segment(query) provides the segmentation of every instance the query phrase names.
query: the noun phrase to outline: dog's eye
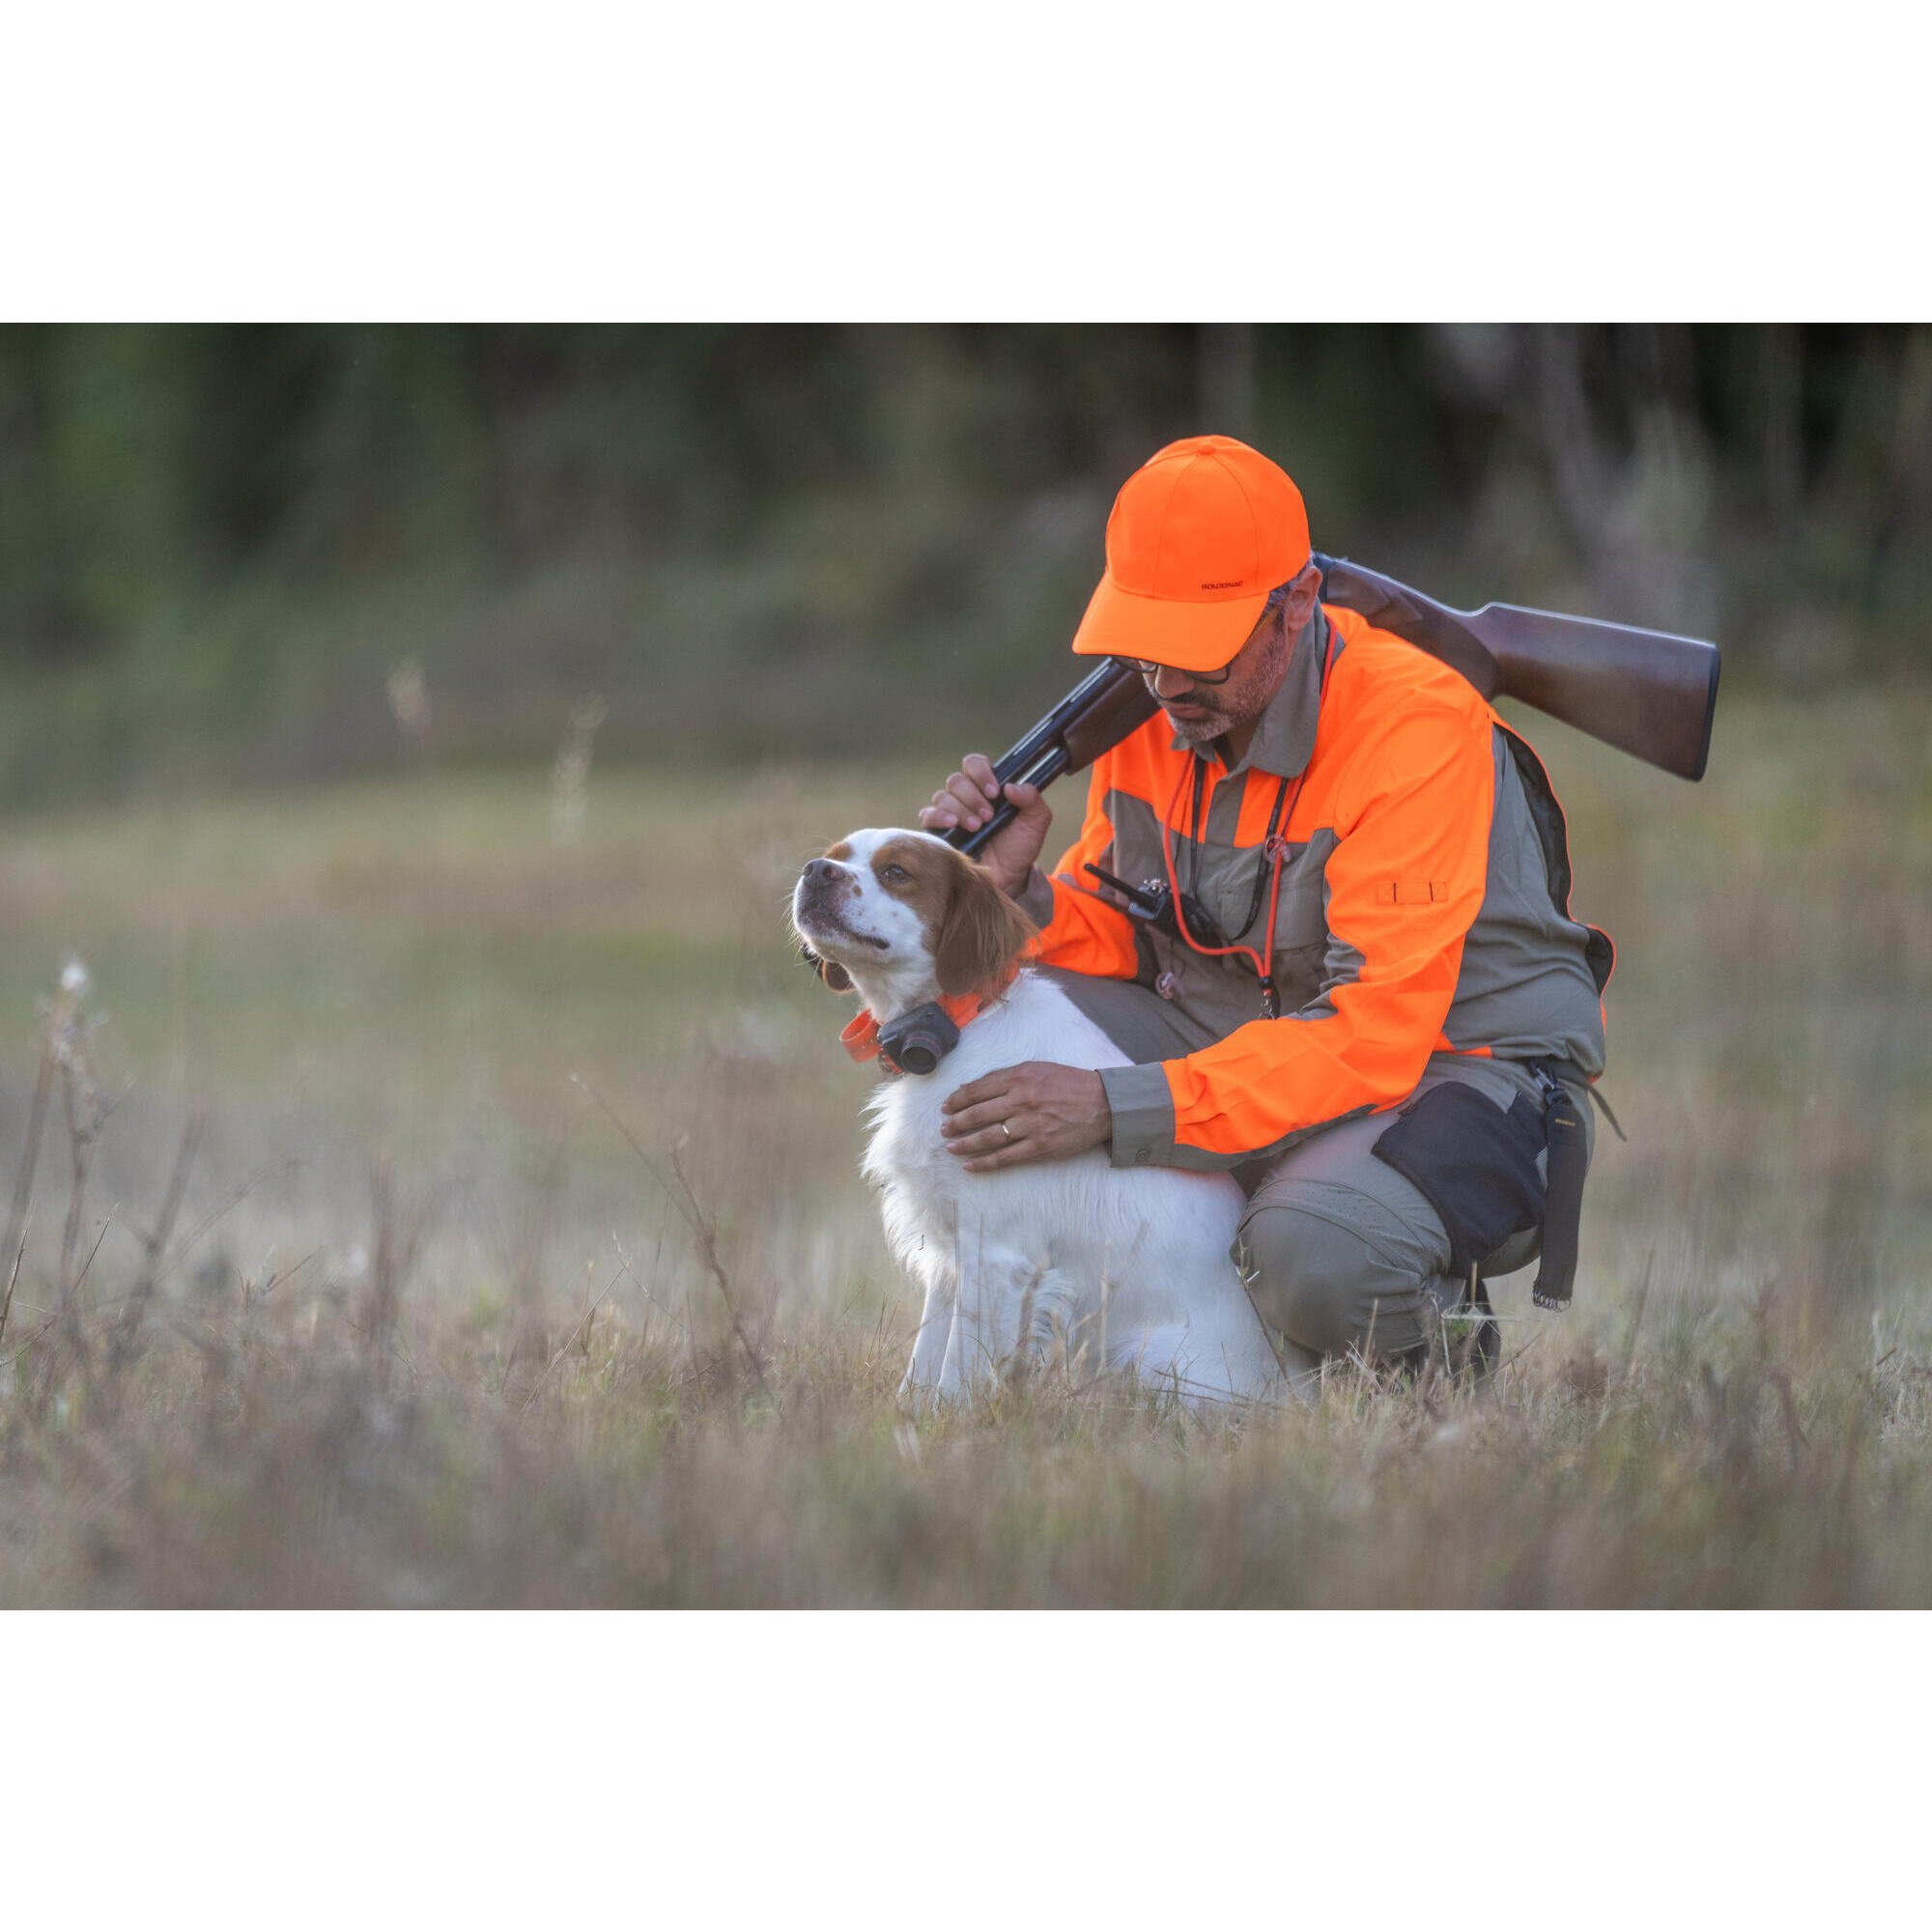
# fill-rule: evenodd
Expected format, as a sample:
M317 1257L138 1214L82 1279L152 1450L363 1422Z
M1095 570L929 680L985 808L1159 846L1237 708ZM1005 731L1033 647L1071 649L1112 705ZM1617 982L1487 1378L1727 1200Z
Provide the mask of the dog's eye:
M889 884L894 884L905 881L910 877L909 872L903 867L895 864L889 864L882 870L880 874L882 881Z

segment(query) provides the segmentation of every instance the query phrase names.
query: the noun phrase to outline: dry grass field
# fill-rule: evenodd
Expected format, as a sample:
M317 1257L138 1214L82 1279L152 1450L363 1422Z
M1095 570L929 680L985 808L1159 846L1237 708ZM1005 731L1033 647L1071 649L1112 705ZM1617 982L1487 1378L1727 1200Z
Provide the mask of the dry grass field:
M1575 1310L1559 1319L1530 1309L1526 1275L1501 1285L1509 1361L1492 1390L1389 1389L1342 1370L1313 1407L1209 1424L1129 1391L1087 1392L1052 1376L976 1412L912 1419L895 1405L912 1313L855 1172L864 1075L834 1045L842 1011L789 959L780 913L800 858L854 824L905 821L937 769L592 771L581 838L557 843L545 774L423 772L390 782L0 824L0 1198L23 1208L24 1249L0 1339L0 1604L14 1605L1932 1605L1932 697L1910 688L1776 700L1726 694L1707 782L1690 788L1531 720L1571 816L1579 909L1619 940L1606 1091L1632 1138L1600 1138ZM70 1069L53 1068L36 1131L41 1038L66 1019ZM92 983L56 998L69 953Z

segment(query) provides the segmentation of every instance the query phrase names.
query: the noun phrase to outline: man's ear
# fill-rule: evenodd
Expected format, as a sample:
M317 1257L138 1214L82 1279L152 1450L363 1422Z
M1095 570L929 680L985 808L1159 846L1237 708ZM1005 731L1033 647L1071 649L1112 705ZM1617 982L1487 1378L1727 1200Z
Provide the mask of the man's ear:
M1292 582L1292 587L1284 605L1284 620L1292 643L1312 617L1319 599L1321 580L1320 570L1311 559Z
M941 993L958 997L1004 979L1035 935L1036 927L1023 911L999 889L981 867L960 854L956 865L952 894L935 950L935 970Z
M800 958L813 970L827 988L835 992L843 992L851 989L852 981L845 968L837 962L825 959L811 952L810 948L802 944L800 948Z

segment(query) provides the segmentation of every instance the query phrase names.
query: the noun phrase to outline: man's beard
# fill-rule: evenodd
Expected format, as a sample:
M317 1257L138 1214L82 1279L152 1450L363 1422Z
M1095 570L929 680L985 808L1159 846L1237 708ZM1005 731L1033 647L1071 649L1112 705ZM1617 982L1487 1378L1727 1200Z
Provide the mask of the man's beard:
M1177 718L1170 710L1166 712L1168 722L1179 738L1192 746L1210 743L1227 729L1230 722L1228 716L1215 705L1202 703L1197 706L1205 715L1197 719Z
M1197 686L1193 704L1205 714L1197 720L1183 720L1162 707L1177 737L1191 748L1210 744L1237 725L1254 724L1265 711L1285 674L1293 647L1284 630L1278 627L1261 666L1237 672L1232 681L1216 686L1211 699Z
M1208 746L1222 737L1236 724L1248 722L1243 709L1203 704L1199 707L1204 715L1197 719L1177 718L1171 711L1164 714L1176 737L1190 747Z
M1208 745L1221 736L1227 727L1227 721L1220 713L1211 713L1198 720L1179 720L1170 715L1168 720L1177 738L1191 746Z

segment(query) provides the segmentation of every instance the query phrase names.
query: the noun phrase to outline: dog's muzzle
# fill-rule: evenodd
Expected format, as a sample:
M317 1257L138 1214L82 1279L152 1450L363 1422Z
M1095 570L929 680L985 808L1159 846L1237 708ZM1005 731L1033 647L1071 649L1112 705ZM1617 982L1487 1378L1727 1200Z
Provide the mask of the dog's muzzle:
M854 930L841 915L844 907L859 897L858 883L850 874L832 862L821 859L807 864L793 895L793 922L803 929L814 923L842 937L885 952L889 948L889 941L871 934Z

